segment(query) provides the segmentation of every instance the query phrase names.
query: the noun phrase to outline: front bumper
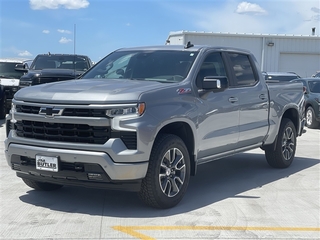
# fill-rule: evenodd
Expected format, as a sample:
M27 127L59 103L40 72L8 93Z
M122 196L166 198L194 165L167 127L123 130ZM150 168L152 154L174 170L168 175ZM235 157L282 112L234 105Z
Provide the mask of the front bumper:
M5 145L8 146L5 151L5 155L9 166L14 170L17 171L17 176L32 179L38 181L54 183L64 185L75 185L99 188L118 189L133 191L139 191L141 181L145 176L148 166L148 162L124 163L114 163L107 153L102 152L62 149L42 147L25 145L13 143L7 145L8 138L5 141ZM59 159L60 170L56 172L37 170L35 164L35 159L38 154L49 156L57 156Z

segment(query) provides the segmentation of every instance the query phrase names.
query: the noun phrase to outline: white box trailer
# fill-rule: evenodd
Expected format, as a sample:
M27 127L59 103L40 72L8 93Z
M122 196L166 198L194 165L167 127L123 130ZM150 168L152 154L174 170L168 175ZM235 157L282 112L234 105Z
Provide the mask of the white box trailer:
M259 34L222 33L183 31L178 31L174 32L170 32L165 44L176 45L184 45L189 41L196 45L204 44L205 45L210 45L243 48L249 50L254 54L258 62L261 66L262 71L279 72L294 72L303 77L310 77L318 71L320 70L320 36L314 35L293 35Z

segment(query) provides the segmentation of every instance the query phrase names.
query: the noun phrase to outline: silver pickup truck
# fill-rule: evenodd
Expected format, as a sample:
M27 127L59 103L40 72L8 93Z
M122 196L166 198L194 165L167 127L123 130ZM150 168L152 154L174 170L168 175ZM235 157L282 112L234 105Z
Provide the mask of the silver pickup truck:
M197 166L211 161L256 148L262 148L265 152L266 160L272 167L283 168L289 167L294 158L297 143L296 138L302 134L304 123L303 105L304 100L302 83L283 83L267 85L251 52L239 49L205 46L194 46L189 43L185 46L158 46L121 49L111 53L99 62L79 79L39 85L21 89L15 94L11 111L7 118L7 137L5 141L5 154L8 164L27 185L37 190L55 190L65 185L135 191L147 205L157 208L169 208L178 204L185 194L190 178L196 174Z

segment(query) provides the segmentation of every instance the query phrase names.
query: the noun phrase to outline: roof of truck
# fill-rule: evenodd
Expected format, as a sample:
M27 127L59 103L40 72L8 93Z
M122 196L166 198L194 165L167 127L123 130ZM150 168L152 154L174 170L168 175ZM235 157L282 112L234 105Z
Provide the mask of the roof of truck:
M188 45L164 45L146 46L142 46L134 47L122 48L115 51L121 51L140 50L176 50L195 51L199 51L202 49L209 49L222 50L235 51L239 51L249 53L250 51L243 49L231 47L218 46L202 45L194 45L191 43Z
M7 62L18 63L22 63L26 61L31 61L31 59L15 58L0 58L0 62Z

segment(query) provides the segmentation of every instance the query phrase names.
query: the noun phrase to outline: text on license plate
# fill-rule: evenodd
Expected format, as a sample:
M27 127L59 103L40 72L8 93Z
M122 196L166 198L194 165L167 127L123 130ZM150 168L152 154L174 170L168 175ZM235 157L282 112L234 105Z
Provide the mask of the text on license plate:
M58 157L52 157L48 156L36 155L36 169L41 170L56 172L58 172Z

